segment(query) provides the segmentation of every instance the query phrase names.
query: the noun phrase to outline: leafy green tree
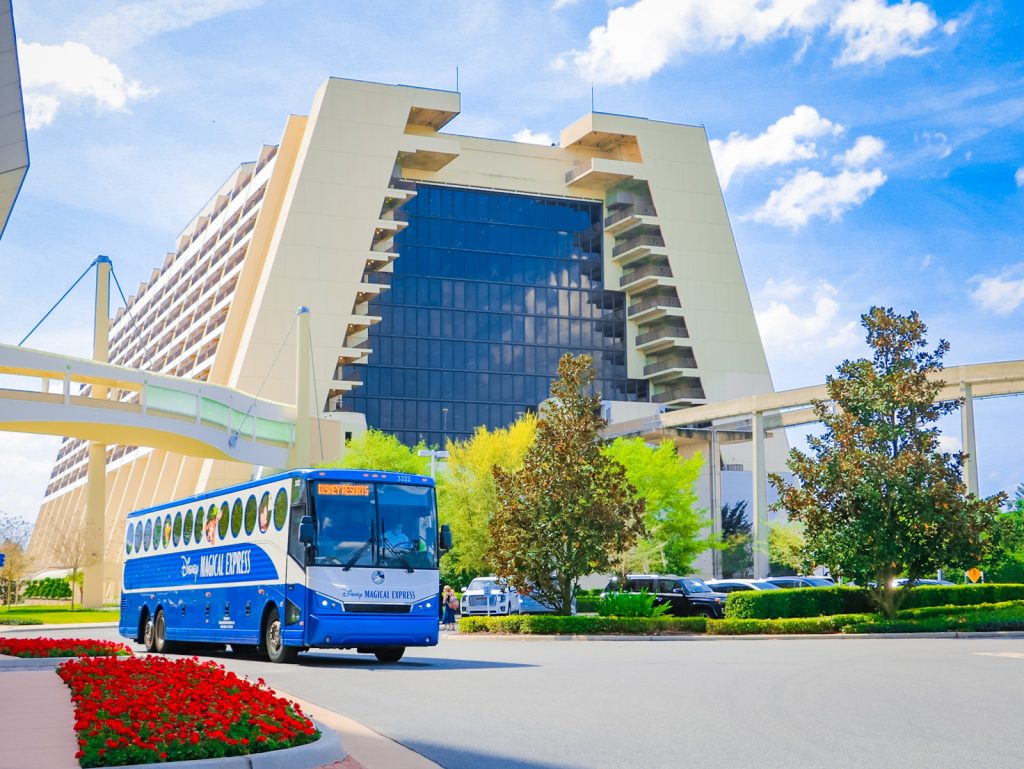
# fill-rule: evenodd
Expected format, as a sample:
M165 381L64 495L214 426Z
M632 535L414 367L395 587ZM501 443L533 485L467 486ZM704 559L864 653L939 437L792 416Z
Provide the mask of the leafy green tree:
M712 544L712 537L701 533L711 526L705 511L694 509L698 497L694 487L703 463L700 453L681 461L674 442L666 440L653 447L638 438L618 438L604 447L603 453L625 467L626 477L645 502L644 524L647 534L621 555L619 567L623 574L633 570L648 571L656 570L684 574L691 573L694 559Z
M944 383L928 375L940 372L949 344L942 340L932 352L927 351L926 327L915 311L905 317L885 308L873 307L862 318L872 359L845 360L826 381L829 402L814 402L815 415L827 428L823 436L808 436L810 455L794 448L787 464L800 483L790 484L777 473L770 476L780 495L777 505L805 527L807 557L829 566L834 574L876 584L871 597L887 618L895 615L907 591L891 584L901 574L913 580L935 572L942 564L960 566L977 564L984 556L1003 493L984 500L967 494L961 475L965 455L940 452L935 421L959 407L959 402L933 402Z
M19 583L24 577L30 567L27 550L33 526L23 519L0 512L0 551L5 557L5 563L0 569L0 593L4 602L8 605L17 600Z
M467 441L449 441L447 448L449 454L445 472L438 478L441 519L451 525L454 547L443 559L442 568L446 576L458 575L458 582L465 584L476 576L493 573L495 567L487 555L492 543L489 525L493 514L498 505L498 494L492 468L496 466L508 472L516 472L522 467L524 457L535 436L537 420L533 414L527 414L508 427L491 430L480 426Z
M810 570L804 554L805 543L802 528L798 523L779 523L769 524L768 540L769 556L769 566L771 574L781 576L788 573L795 574Z
M570 614L572 598L580 576L609 568L614 557L630 548L643 533L644 503L626 477L624 468L601 451L600 431L607 423L599 415L600 396L584 394L593 386L594 370L589 356L565 354L560 360L557 380L551 385L551 396L541 410L535 439L526 454L522 469L512 472L493 467L499 501L490 524L492 544L488 557L495 565L497 574L507 578L517 589L533 589L540 601L550 604L557 613Z
M430 457L419 457L417 451L427 448L422 441L411 449L393 436L376 429L369 429L364 433L347 441L345 452L339 459L319 465L325 468L353 468L424 475L429 474Z

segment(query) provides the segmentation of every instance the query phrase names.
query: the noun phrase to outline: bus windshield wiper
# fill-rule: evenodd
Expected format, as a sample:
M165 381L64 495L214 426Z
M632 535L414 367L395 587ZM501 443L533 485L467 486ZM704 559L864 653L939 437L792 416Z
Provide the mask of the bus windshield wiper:
M349 561L343 566L343 570L347 571L351 569L365 552L369 546L373 543L375 536L371 533L370 537L366 541Z
M405 568L408 573L414 573L414 569L405 558L392 543L388 539L386 535L383 540L386 549L388 549L401 563Z

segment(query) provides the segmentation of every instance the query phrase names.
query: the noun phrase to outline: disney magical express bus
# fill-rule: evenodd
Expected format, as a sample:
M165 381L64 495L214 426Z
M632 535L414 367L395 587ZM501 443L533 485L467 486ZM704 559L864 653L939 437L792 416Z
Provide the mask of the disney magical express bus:
M119 633L161 653L188 644L230 644L235 652L264 654L273 662L293 661L299 651L314 648L355 648L386 662L398 662L408 646L430 646L438 644L438 558L452 543L447 525L439 531L433 479L423 476L359 470L296 470L129 514L127 519Z

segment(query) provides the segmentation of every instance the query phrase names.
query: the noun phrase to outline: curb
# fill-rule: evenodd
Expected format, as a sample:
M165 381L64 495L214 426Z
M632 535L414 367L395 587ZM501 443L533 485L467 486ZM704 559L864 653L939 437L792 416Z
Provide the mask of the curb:
M55 624L23 625L6 625L0 624L0 632L6 633L15 632L36 632L41 630L82 629L96 629L113 627L117 628L120 620L112 620L108 622Z
M1024 638L1024 631L986 631L982 632L944 631L942 632L898 633L764 634L728 635L693 634L639 635L552 635L528 634L469 633L443 636L444 640L463 641L483 640L496 641L537 641L630 642L647 641L651 642L716 641L741 640L752 641L796 640L807 639L813 640L902 639L926 638L935 639Z
M321 733L320 738L315 742L295 747L238 756L128 765L123 766L118 769L153 769L158 766L164 769L316 769L342 761L347 755L336 732L317 720L312 719Z

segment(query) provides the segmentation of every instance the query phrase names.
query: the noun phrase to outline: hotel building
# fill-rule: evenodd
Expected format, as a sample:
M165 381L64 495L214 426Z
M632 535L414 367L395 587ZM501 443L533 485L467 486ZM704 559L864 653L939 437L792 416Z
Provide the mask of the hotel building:
M561 354L586 352L594 357L600 391L612 419L624 419L772 390L772 384L704 128L593 112L562 131L558 147L462 136L444 129L460 112L459 93L331 78L318 90L309 116L290 116L278 146L264 146L254 161L240 165L182 232L171 250L112 320L110 362L225 385L281 402L295 402L296 308L309 306L314 395L323 412L312 431L314 450L328 459L338 456L345 436L375 426L409 443L469 437L477 425L504 426L545 399ZM179 455L144 447L115 446L107 456L107 561L118 562L126 512L240 481L271 469ZM84 510L87 443L66 438L59 451L30 549L44 563L56 532L74 526ZM107 595L116 594L115 569L108 569Z

